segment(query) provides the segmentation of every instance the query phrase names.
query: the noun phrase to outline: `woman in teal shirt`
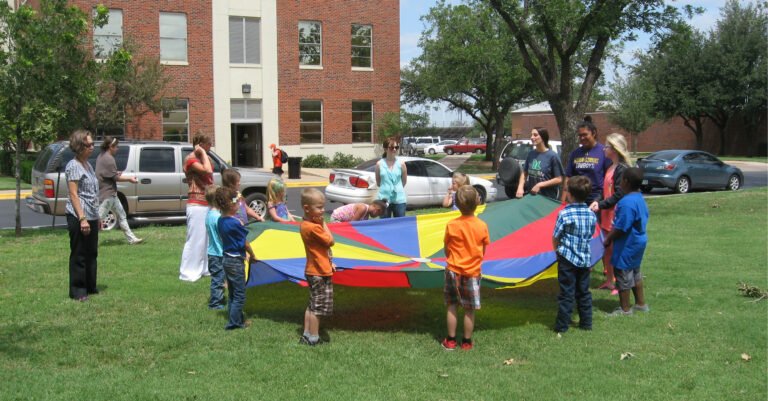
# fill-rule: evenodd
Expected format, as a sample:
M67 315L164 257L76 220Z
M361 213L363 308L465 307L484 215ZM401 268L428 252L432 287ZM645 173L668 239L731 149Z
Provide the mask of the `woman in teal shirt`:
M383 144L385 151L385 157L380 160L376 166L376 183L379 188L378 199L388 202L388 206L381 218L397 217L401 217L405 216L406 206L406 195L404 190L407 180L407 169L404 163L397 156L399 146L397 141L392 138L387 138Z

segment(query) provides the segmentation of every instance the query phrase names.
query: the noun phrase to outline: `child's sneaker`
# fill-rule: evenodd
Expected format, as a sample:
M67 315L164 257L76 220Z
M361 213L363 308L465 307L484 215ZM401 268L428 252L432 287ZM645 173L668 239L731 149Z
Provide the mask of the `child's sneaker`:
M647 304L642 306L634 305L632 306L631 310L634 312L649 312L650 310L649 306Z
M461 347L461 349L466 351L471 350L472 350L473 346L473 343L471 342L462 342Z
M315 346L320 342L318 341L313 342L309 340L309 338L303 335L302 335L299 341L299 345L300 344L311 346Z
M632 309L625 311L620 307L618 307L612 312L607 314L606 316L608 317L627 316L631 316L633 313Z
M441 343L442 347L446 350L452 351L456 349L457 345L457 343L455 340L451 340L447 338L445 338Z

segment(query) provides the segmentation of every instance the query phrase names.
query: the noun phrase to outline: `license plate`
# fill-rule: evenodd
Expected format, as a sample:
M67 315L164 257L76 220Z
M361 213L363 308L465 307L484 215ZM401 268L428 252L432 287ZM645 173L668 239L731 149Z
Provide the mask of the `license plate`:
M646 185L648 184L648 180L642 180L642 185Z
M343 179L337 179L334 181L334 185L341 186L346 186L347 184L347 180Z

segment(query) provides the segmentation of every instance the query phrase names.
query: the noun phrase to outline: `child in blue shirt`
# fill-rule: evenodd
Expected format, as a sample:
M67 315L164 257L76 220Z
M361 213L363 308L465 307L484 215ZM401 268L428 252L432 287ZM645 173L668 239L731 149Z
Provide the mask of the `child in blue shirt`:
M216 198L215 196L218 185L211 185L206 188L205 198L210 208L207 213L205 222L208 239L208 247L207 251L209 272L211 277L210 290L209 309L220 310L225 308L224 289L225 274L223 268L223 256L222 245L218 230L218 221L221 215L220 211L216 205Z
M649 217L649 211L640 191L644 171L638 168L629 168L622 174L621 187L625 195L616 205L612 231L604 238L604 244L608 246L613 242L612 260L616 278L616 283L619 293L620 306L608 316L618 316L631 315L635 312L649 312L649 307L645 302L643 290L643 281L640 268L647 242L647 234L646 230ZM629 289L634 293L635 305L630 308L629 301Z
M560 333L568 331L575 299L580 319L578 327L584 330L592 330L592 297L589 289L591 257L590 241L595 231L597 220L596 215L591 211L585 202L590 195L592 189L590 180L584 176L575 176L567 181L566 197L569 203L558 215L553 234L553 246L557 254L558 268L558 280L560 291L558 298L558 312L554 328L556 332Z
M228 187L222 187L216 190L216 202L222 214L218 221L218 229L222 244L223 266L226 276L229 295L229 320L224 329L228 330L247 327L248 323L244 319L242 310L245 302L245 264L246 253L250 256L252 263L256 258L246 238L249 231L235 215L238 210L238 192Z

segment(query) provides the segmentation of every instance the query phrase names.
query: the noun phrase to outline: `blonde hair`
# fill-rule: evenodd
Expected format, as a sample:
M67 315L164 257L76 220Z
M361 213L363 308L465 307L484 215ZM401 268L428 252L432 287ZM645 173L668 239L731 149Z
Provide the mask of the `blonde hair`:
M206 133L201 130L198 131L198 132L194 134L192 141L193 146L200 145L205 145L212 144L212 141L210 136Z
M282 181L274 178L268 182L267 192L268 202L275 204L284 201L285 187Z
M465 185L469 185L470 183L469 177L465 174L461 172L453 172L452 175L452 180L456 178L457 186L458 187L460 187Z
M214 184L212 184L207 187L205 191L205 198L209 205L218 209L220 209L219 208L216 201L216 192L219 187L218 185Z
M469 185L464 185L459 187L456 193L456 205L463 215L473 214L476 209L479 199L479 195L476 189Z
M627 144L626 140L624 136L618 133L611 133L606 139L606 144L611 146L616 153L619 157L619 161L626 164L630 164L630 160L629 155L627 149Z
M318 201L320 200L325 201L325 196L322 192L315 188L307 188L301 191L301 202L302 206L308 205L313 201Z

